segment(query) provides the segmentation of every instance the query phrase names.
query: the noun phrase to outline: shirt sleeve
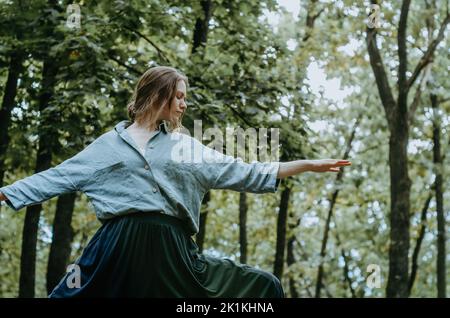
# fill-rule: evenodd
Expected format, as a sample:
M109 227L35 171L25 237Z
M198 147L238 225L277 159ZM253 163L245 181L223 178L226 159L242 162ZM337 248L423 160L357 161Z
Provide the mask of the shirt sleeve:
M27 206L38 204L56 196L66 193L77 191L82 191L84 185L90 177L91 173L90 169L88 168L89 156L93 148L91 144L78 154L64 161L58 165L25 178L17 181L10 185L0 188L0 191L7 197L6 204L17 211Z
M250 163L246 163L240 157L236 158L221 153L207 146L203 146L203 158L200 172L210 189L228 189L240 192L262 193L277 192L280 181L277 177L280 164L279 162L262 162L254 161Z

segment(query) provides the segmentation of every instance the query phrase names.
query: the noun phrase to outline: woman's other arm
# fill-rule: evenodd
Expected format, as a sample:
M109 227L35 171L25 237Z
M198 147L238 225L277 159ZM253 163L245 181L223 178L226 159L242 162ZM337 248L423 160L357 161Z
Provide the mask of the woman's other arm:
M77 191L78 189L74 182L71 180L76 171L73 166L66 163L65 164L48 169L24 178L4 187L0 188L0 191L6 202L10 207L17 211L27 206L41 203L51 198L65 193Z
M12 208L17 211L27 206L41 203L53 197L66 193L78 191L83 191L83 186L91 177L93 161L97 160L99 156L94 142L79 153L56 166L24 178L4 187L0 187L1 199L5 201Z
M300 173L309 171L312 172L339 172L341 167L347 166L351 165L351 162L347 160L329 159L322 159L318 160L300 160L285 162L280 162L280 166L277 177L280 179L299 174Z

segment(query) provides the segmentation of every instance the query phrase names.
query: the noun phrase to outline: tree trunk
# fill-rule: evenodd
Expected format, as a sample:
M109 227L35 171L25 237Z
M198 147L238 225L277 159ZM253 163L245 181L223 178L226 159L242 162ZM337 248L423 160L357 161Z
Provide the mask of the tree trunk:
M6 169L5 165L6 153L9 145L10 139L8 132L11 120L11 112L14 107L14 102L17 94L18 82L19 77L23 70L23 64L26 54L26 50L23 46L22 37L23 39L23 32L22 27L18 27L14 31L19 46L10 53L9 60L8 74L3 94L3 98L0 110L0 187L3 187L4 177ZM23 3L19 1L17 10L24 11L25 9ZM0 206L0 213L1 211L1 204Z
M411 272L409 280L408 289L408 298L410 295L413 287L417 272L418 266L418 258L422 242L425 234L426 226L426 217L429 205L432 198L432 194L430 194L426 200L423 208L421 214L421 222L420 226L419 233L413 253L412 260Z
M344 277L344 281L347 282L350 291L353 299L357 297L356 292L353 287L351 279L349 273L349 265L348 267L349 262L346 251L345 250L340 239L340 237L338 231L336 219L334 213L333 216L335 224L335 232L334 230L337 246L338 247L339 247L341 251L341 255L343 259L344 263L343 273Z
M286 260L288 268L296 262L294 254L294 249L295 237L293 234L289 239L287 245L287 260ZM291 298L298 298L299 296L295 286L295 281L294 279L290 277L289 280L289 287Z
M291 266L296 263L296 261L294 253L294 248L296 240L295 229L299 227L301 222L301 217L299 217L296 222L295 224L290 224L289 227L289 236L287 244L287 256L286 261L288 268ZM289 279L289 287L291 298L297 298L300 296L299 295L295 286L295 281L291 276ZM294 214L292 211L289 215L289 216L292 220L294 218Z
M284 259L286 239L286 233L287 217L289 201L291 190L291 186L287 183L283 188L283 190L281 194L281 198L279 207L279 211L277 223L277 232L276 249L274 267L274 275L279 278L281 282L282 278L284 263Z
M316 298L320 298L321 291L323 284L323 279L324 275L323 270L323 260L326 254L326 249L328 238L330 226L331 219L333 215L333 212L339 192L339 189L336 189L332 194L330 200L329 199L330 204L325 225L320 254L320 262L318 268L316 285L315 296ZM344 160L348 159L350 151L351 151L354 138L355 138L356 131L362 116L359 114L354 124L348 140L347 142L345 151L343 155ZM341 168L336 177L336 186L342 183L343 174L344 170ZM365 104L367 105L369 98L368 96Z
M330 206L327 217L324 230L320 253L320 262L318 268L316 284L315 296L316 298L320 298L321 290L323 285L323 281L322 281L324 276L323 267L323 260L325 256L326 252L326 246L327 244L330 225L333 209L335 202L337 197L338 191L334 191L334 192L330 201Z
M39 108L41 115L41 121L39 131L39 142L35 170L36 174L51 167L52 153L52 149L57 141L57 132L55 132L52 124L42 119L42 114L47 107L53 95L56 78L57 68L54 60L45 60L43 69L42 89L39 100ZM35 271L36 251L38 228L38 224L42 207L42 204L38 204L27 207L23 231L20 280L19 291L19 297L28 298L34 297L35 279ZM52 116L47 116L48 121L53 120Z
M307 5L307 14L306 19L305 32L299 45L301 47L306 48L308 44L308 41L311 37L314 28L315 22L324 10L324 8L319 10L317 4L318 0L310 0ZM300 222L300 217L296 224L290 228L291 234L288 239L287 246L287 255L286 262L288 267L292 266L296 262L294 252L294 247L296 239L293 233L295 229L299 226ZM292 298L298 298L299 296L295 286L295 280L289 277L289 284L290 294ZM299 105L295 103L294 108L294 116L298 121L300 118ZM308 287L306 289L309 295ZM294 215L290 215L291 218Z
M73 192L62 195L58 198L54 221L53 224L53 233L47 269L47 293L50 294L65 273L70 259L71 249L74 233L71 224L75 201L77 193Z
M10 139L8 132L11 120L11 112L14 106L14 103L17 92L17 87L19 75L22 71L23 55L17 52L13 52L10 57L7 81L4 90L2 104L0 111L0 140L2 141L0 144L0 187L3 187L4 175L6 169L5 164L6 154Z
M54 117L44 111L49 107L49 104L52 99L57 81L56 76L58 72L59 65L56 57L47 55L48 50L38 53L43 54L43 62L41 88L38 100L38 105L40 114L38 131L39 137L35 170L35 174L50 168L52 159L52 151L58 140L58 134L57 129L54 124ZM38 224L42 208L42 204L38 204L27 207L23 231L20 279L19 286L19 297L30 298L34 297L35 293L35 272L36 250L38 230ZM63 10L59 5L58 1L54 0L48 0L48 7L43 18L42 32L52 39L52 43L63 40L63 34L56 30L55 21L47 16L54 11L63 12Z
M386 297L407 297L409 280L408 269L409 233L410 189L411 183L408 174L407 150L409 129L408 122L409 118L407 101L409 89L413 84L417 76L428 62L419 64L409 79L407 75L408 66L406 41L407 35L407 22L410 4L410 0L403 0L401 8L397 37L399 65L398 70L398 95L397 102L394 98L376 41L376 29L367 28L367 35L366 39L371 67L373 71L381 101L384 108L390 132L389 151L391 205L390 210L390 236L389 259L389 272L386 293ZM426 55L433 54L435 48L429 47ZM371 0L371 4L379 1Z
M240 261L243 265L247 263L247 215L248 209L247 200L247 196L245 192L241 192L240 194L239 201L239 230L240 252Z
M19 298L33 298L35 294L35 271L36 251L39 219L42 207L42 204L38 204L27 207L24 223L23 232L20 272L19 293ZM51 154L45 151L44 143L43 139L40 139L39 144L39 151L36 163L35 173L48 169L50 167L51 159Z
M408 120L406 115L396 115L396 125L395 130L391 132L389 151L390 178L391 186L391 212L389 217L391 226L390 235L389 262L389 273L386 294L387 297L408 297L408 260L409 242L410 236L409 232L410 222L409 216L410 206L410 190L411 182L408 175L407 149L408 141Z
M208 204L210 200L210 192L208 191L205 195L202 201L202 208L203 212L200 214L200 218L199 231L196 236L196 244L197 244L199 248L199 252L202 253L204 246L205 232L207 217L209 211L207 208Z
M200 47L205 45L207 41L207 37L209 28L209 23L211 18L212 12L212 5L211 0L202 0L201 5L204 13L203 17L196 20L195 28L193 36L193 44L191 54L194 54Z
M446 244L445 219L443 203L443 177L442 173L443 163L440 147L440 128L441 130L440 120L438 116L438 102L436 94L431 94L430 97L434 114L433 123L433 157L436 170L435 187L436 206L437 218L437 228L438 230L437 239L437 293L439 298L446 298Z
M203 1L202 0L201 4L204 14L202 18L197 18L193 34L193 43L191 53L191 55L197 51L200 46L205 46L207 41L207 36L209 28L209 22L211 18L212 10L211 0ZM200 218L199 231L196 236L196 242L199 248L199 253L203 252L206 227L207 216L209 211L207 210L200 214ZM207 205L210 200L210 192L208 191L205 195L202 202L202 206L207 207ZM196 86L195 82L196 83L201 82L201 79L195 76L191 78L192 86Z

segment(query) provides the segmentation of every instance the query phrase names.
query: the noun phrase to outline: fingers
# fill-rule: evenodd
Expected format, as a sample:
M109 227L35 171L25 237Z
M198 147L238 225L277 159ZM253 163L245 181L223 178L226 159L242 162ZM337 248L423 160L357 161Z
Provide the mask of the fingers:
M351 165L351 162L347 160L337 160L336 163L336 165L341 166L346 166Z

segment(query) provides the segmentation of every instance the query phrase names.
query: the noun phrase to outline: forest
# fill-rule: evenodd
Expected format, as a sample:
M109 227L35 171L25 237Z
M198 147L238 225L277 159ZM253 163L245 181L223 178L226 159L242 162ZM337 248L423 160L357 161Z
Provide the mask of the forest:
M279 128L279 161L333 158L350 160L353 164L335 173L304 173L281 180L277 193L261 194L213 189L205 195L201 204L200 229L194 238L202 253L229 259L270 272L279 278L288 298L447 298L450 291L450 255L448 251L450 211L450 71L449 0L354 1L344 0L78 0L0 0L0 188L55 166L78 153L119 122L128 118L127 107L137 80L148 68L159 65L172 66L190 78L183 126L193 133L195 121L200 120L203 128ZM0 298L46 298L101 225L87 196L79 192L70 192L16 211L4 203L0 208ZM212 140L199 140L206 145Z

